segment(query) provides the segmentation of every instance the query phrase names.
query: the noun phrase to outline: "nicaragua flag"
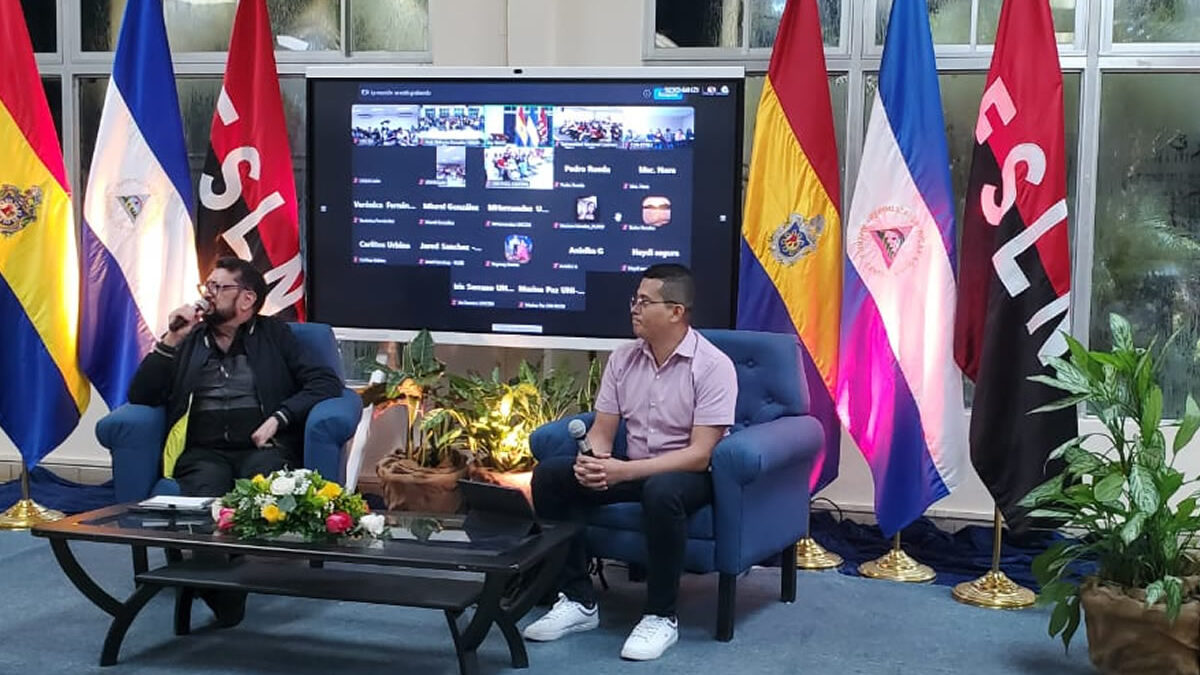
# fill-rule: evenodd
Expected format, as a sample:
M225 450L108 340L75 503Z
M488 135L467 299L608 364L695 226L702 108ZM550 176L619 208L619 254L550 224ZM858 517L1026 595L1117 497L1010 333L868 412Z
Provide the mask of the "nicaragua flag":
M879 79L846 230L846 261L837 399L838 413L867 460L874 478L876 515L883 534L891 537L956 487L969 461L961 373L952 356L956 299L954 205L939 89L925 0L893 0Z
M166 329L170 311L197 297L198 270L191 217L193 198L182 125L161 0L130 0L127 4L104 105L84 201L82 237L83 269L79 362L111 410L125 402L128 384L143 356Z
M71 433L89 402L90 388L76 364L79 271L71 197L64 163L49 106L46 101L21 7L16 1L0 1L0 63L8 64L0 75L0 202L0 346L0 426L17 447L26 466L32 468Z
M810 412L823 424L825 443L810 472L810 491L814 494L837 477L841 428L833 401L837 370L843 258L838 155L816 0L790 0L785 6L758 109L745 203L739 269L737 328L796 334L802 344L803 367L810 398Z

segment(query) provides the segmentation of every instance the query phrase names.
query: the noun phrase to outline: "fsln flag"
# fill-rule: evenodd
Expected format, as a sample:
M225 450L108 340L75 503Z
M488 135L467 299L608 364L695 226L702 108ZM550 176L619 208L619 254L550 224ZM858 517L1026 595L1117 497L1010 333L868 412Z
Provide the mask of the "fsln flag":
M211 126L209 151L199 185L196 240L200 269L206 274L220 256L233 255L251 262L263 273L269 288L262 312L290 320L305 319L303 267L300 254L297 192L284 112L277 72L266 0L240 0L235 17L225 75Z
M1069 351L1063 333L1069 329L1070 263L1067 217L1063 87L1050 8L1045 0L1008 0L1003 4L995 49L975 129L975 149L965 207L955 352L957 361L975 386L970 432L971 456L975 467L1011 527L1020 529L1025 511L1016 504L1031 489L1058 471L1046 462L1049 452L1078 433L1075 407L1030 415L1029 411L1062 397L1060 392L1027 378L1052 374L1046 360Z
M758 109L745 204L740 257L737 326L742 329L792 333L799 337L812 414L821 421L826 435L823 451L815 460L809 486L813 494L837 477L841 426L833 404L837 370L843 256L838 156L816 0L790 0L785 6Z
M919 517L930 505L956 488L968 463L962 375L953 358L956 240L953 199L943 117L925 0L893 0L876 92L846 231L846 261L838 411L871 468L875 485L875 510L882 532L889 537Z
M111 409L125 403L128 384L143 356L167 328L170 312L197 297L198 274L191 216L193 197L175 81L160 0L129 0L125 11L98 132L84 201L82 239L84 266L79 362Z
M76 358L79 299L79 264L70 192L59 142L36 64L19 0L0 0L0 63L7 64L0 75L0 174L0 333L0 426L19 450L27 467L32 468L71 433L89 402L90 387L78 367Z
M538 121L537 125L540 142L540 145L549 145L550 134L549 123L547 116L545 107L540 107L538 110Z

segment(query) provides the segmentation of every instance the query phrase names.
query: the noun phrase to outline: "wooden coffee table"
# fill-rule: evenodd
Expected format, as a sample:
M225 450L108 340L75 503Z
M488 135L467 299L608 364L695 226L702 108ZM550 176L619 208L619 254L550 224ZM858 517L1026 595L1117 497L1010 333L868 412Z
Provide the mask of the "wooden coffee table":
M165 587L176 587L175 634L186 635L190 630L191 604L197 590L234 591L426 608L444 612L463 675L478 673L477 648L495 624L507 640L513 668L528 667L528 656L516 623L552 588L565 558L569 540L579 527L569 523L545 525L540 533L522 536L465 523L462 516L386 513L394 537L387 540L348 540L330 545L287 540L240 540L229 534L215 533L208 514L170 514L141 512L124 503L36 526L32 534L48 539L57 560L69 579L87 598L113 618L101 652L100 666L116 664L122 640L133 620L150 599ZM101 589L78 562L69 546L73 540L130 545L136 590L123 602ZM150 570L147 552L152 547L166 550L167 564ZM405 575L355 568L366 565L405 569ZM444 575L445 571L478 573L470 575Z

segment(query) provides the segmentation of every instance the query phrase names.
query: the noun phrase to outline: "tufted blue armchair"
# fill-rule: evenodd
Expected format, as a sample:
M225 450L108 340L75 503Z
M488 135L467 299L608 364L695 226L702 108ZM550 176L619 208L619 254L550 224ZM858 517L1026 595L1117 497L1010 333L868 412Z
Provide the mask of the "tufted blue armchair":
M101 419L96 428L97 439L111 454L115 494L118 502L137 501L153 495L179 495L179 486L174 480L162 477L161 460L166 434L166 409L126 403ZM324 477L344 483L345 475L344 447L355 431L362 412L361 396L344 387L341 397L319 402L309 413L304 431L304 466L317 471ZM333 368L341 379L344 375L335 338L329 325L309 323L291 323L290 327L297 339L321 362Z
M792 602L795 598L795 544L808 533L809 477L813 459L822 447L824 436L819 420L809 415L809 402L795 336L747 331L701 330L702 334L731 358L736 368L739 388L735 420L730 434L716 445L710 462L715 501L691 516L684 568L693 573L719 572L716 638L723 641L732 640L736 576L762 561L782 552L781 601ZM646 547L641 525L641 504L624 503L599 507L591 514L586 533L590 553L596 557L646 564ZM567 431L570 418L544 425L531 435L530 448L537 459L576 452L576 444ZM614 456L625 457L626 441L623 420L614 441ZM577 416L590 426L595 415L587 413Z

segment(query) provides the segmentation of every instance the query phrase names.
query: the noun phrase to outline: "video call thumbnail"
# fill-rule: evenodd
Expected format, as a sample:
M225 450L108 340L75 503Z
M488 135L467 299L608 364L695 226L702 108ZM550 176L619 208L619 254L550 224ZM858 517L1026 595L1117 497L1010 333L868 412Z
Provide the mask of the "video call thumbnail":
M629 149L675 149L689 146L695 139L695 112L693 107L621 106L577 106L556 108L554 112L555 127L555 143L563 147L611 147Z
M513 188L541 190L552 190L554 181L554 148L535 148L516 146L493 146L484 149L484 167L486 175L486 188Z

